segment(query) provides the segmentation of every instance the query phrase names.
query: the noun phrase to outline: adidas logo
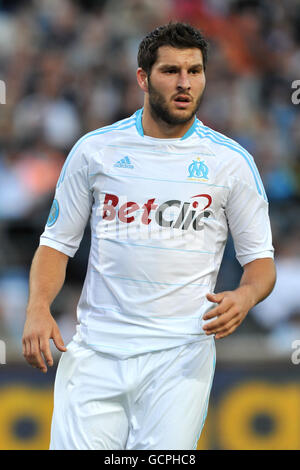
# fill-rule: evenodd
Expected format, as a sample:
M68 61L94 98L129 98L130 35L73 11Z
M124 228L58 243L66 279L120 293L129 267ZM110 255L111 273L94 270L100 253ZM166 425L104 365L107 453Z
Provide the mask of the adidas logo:
M125 157L114 164L114 167L123 168L129 168L133 169L134 167L131 163L131 162L128 156Z

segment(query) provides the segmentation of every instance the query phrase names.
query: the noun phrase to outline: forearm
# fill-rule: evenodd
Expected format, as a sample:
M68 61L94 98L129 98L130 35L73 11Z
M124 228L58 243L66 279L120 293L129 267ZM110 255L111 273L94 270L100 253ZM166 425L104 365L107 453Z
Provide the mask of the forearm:
M36 252L32 262L29 281L29 299L27 309L27 314L36 309L42 307L49 307L61 289L64 283L66 272L66 268L68 261L68 256L54 249L44 246L40 246Z
M265 258L261 259L258 259L251 262L244 266L244 271L239 286L237 290L243 293L249 300L250 308L254 307L258 303L265 299L273 290L276 280L276 271L273 259L269 258Z
M27 309L27 317L25 322L22 342L23 344L23 354L26 359L33 367L37 367L44 372L48 371L46 365L53 366L53 360L49 345L49 339L52 338L57 348L62 352L66 351L63 340L60 334L59 329L55 321L50 312L50 306L62 287L65 279L66 268L68 260L68 256L51 248L44 246L40 246L34 256L30 272L29 289L29 299Z

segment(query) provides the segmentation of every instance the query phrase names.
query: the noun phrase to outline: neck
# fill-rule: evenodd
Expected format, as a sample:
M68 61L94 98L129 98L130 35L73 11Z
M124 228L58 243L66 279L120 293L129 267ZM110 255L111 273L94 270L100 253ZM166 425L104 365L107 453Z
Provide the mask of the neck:
M144 108L142 119L142 123L144 134L145 135L152 137L164 139L173 138L179 138L183 137L190 128L194 122L195 116L194 116L187 122L183 124L171 125L167 123L161 119L152 115L149 105L145 103Z

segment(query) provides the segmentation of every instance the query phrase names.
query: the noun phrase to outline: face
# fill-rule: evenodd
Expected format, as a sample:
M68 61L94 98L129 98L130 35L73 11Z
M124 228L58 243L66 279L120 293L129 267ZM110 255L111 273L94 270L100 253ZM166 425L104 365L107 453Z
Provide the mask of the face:
M161 46L158 50L158 56L156 61L152 67L151 73L148 79L148 96L150 111L153 117L161 119L170 125L175 125L184 124L193 119L200 105L201 98L205 87L205 76L203 68L203 61L201 49L196 48L182 49L178 49L168 46Z

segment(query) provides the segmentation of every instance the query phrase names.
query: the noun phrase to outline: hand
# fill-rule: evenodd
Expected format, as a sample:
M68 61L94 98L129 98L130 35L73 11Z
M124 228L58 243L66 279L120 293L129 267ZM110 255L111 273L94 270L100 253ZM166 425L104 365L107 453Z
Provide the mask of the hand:
M47 370L46 362L48 366L53 366L53 360L49 344L49 338L53 339L54 343L58 350L64 352L67 350L64 345L59 329L49 310L45 312L41 312L42 308L35 312L29 311L27 317L24 328L22 343L23 345L23 354L28 363L34 367L38 368L46 374Z
M250 309L254 304L248 291L242 287L241 287L233 291L226 291L216 294L207 294L206 296L209 301L219 304L203 316L204 320L212 319L217 317L217 319L206 324L203 328L207 335L215 334L215 339L219 339L227 336L234 332L237 327L241 324Z

